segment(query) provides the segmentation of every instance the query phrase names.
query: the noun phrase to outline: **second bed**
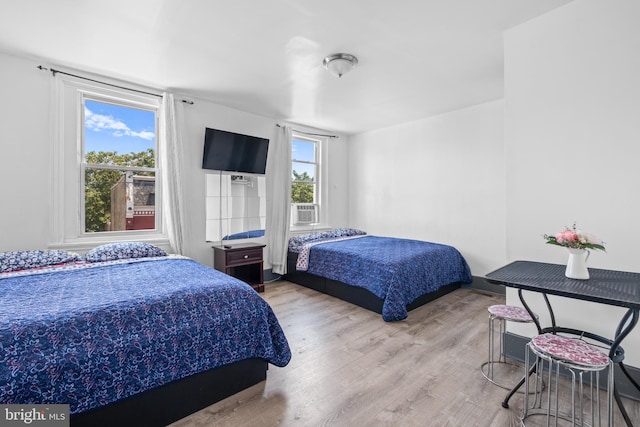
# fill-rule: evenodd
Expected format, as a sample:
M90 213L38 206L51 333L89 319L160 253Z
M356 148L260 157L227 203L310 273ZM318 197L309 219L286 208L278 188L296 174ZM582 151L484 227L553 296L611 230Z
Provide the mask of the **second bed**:
M285 279L290 281L331 295L381 314L385 321L395 321L405 319L409 311L458 288L464 283L471 283L472 278L468 263L457 249L449 245L408 239L367 235L362 231L351 229L339 229L330 231L307 234L291 238L289 242L288 267Z

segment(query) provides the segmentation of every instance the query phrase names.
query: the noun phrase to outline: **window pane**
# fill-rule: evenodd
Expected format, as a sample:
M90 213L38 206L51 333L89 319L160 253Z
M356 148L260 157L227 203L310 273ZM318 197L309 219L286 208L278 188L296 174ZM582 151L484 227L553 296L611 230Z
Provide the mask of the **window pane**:
M292 139L292 159L305 162L315 162L315 143L311 142L303 141L295 139Z
M313 164L301 163L293 161L292 164L292 181L294 182L298 181L311 182L315 181L315 165Z
M83 130L85 173L85 232L119 231L128 230L155 230L155 173L101 168L97 165L137 167L155 169L156 137L156 112L90 100L85 100Z
M292 173L291 178L292 182L291 189L291 203L317 203L317 196L318 164L317 153L319 141L313 140L298 136L292 137Z
M155 175L152 171L146 173L86 167L85 172L85 232L93 232L130 230L144 230L155 229Z
M314 184L298 182L292 184L291 201L293 203L314 203L315 186Z
M156 146L156 125L155 112L89 100L85 100L84 111L84 136L85 158L87 162L94 163L88 159L91 153L112 153L107 160L107 164L127 166L133 165L129 162L136 162L140 153L151 153L143 166L155 167L154 155ZM98 156L94 160L106 160L102 157Z

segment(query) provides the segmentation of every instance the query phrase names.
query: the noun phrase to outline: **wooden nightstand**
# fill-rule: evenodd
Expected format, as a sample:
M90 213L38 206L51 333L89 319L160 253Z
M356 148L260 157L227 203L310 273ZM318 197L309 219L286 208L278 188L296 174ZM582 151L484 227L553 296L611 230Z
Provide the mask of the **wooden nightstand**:
M226 246L213 246L214 252L214 268L227 274L237 278L249 284L258 292L264 292L263 249L266 245L253 243L239 243Z

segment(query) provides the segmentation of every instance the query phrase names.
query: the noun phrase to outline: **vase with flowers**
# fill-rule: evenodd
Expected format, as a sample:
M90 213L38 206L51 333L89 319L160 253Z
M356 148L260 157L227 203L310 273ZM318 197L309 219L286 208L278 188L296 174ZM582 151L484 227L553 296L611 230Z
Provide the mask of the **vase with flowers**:
M565 272L565 276L569 278L576 279L585 280L589 279L589 272L586 263L590 254L590 250L601 250L605 251L604 242L592 234L582 232L578 229L575 222L571 228L567 227L555 235L542 235L547 244L562 246L567 248L569 252L569 258Z

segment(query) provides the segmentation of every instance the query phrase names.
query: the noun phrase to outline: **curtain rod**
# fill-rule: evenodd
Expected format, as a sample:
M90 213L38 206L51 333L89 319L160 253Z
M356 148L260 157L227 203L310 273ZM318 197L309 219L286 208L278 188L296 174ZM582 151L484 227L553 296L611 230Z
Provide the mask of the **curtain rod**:
M340 137L336 135L324 134L312 133L299 130L295 129L292 128L295 132L305 134L305 135L316 136L332 138L338 138ZM276 123L276 126L279 127L284 127L281 125Z
M109 86L127 90L148 95L155 96L161 98L163 97L163 95L135 89L130 88L89 78L69 73L51 68L50 69L41 65L37 66L38 69L51 72L54 77L58 73L77 78Z
M51 69L39 65L37 68L44 71L50 71L54 77L58 73L78 78L97 83L106 85L139 93L145 94L162 98L164 95L144 91L130 88L96 80L58 70L51 68ZM180 101L186 104L190 105L194 105L194 101L186 99L181 99Z

